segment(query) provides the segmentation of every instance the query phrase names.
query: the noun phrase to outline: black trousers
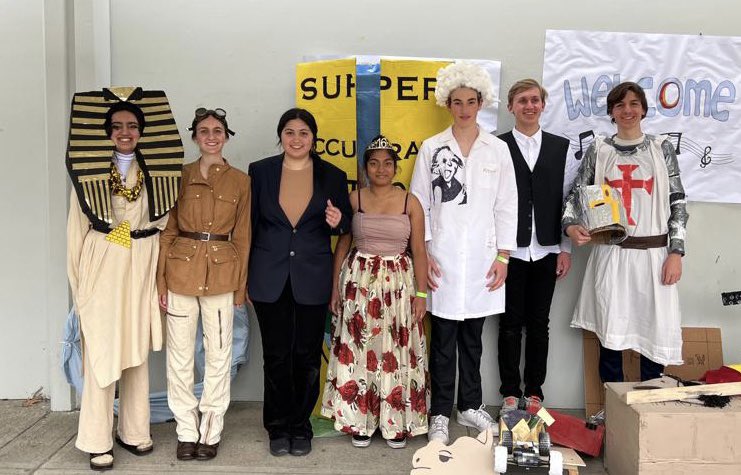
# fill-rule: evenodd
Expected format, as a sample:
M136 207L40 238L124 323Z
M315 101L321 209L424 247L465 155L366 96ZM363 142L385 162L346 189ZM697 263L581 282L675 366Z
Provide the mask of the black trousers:
M525 261L514 258L510 259L506 284L505 312L500 318L498 345L498 359L501 382L500 393L504 396L522 397L520 371L520 363L522 339L522 327L526 330L525 345L524 395L544 398L542 387L546 378L548 349L549 345L549 315L556 279L557 255L552 253L537 261Z
M482 396L480 365L482 350L481 336L485 318L474 318L461 321L449 320L432 315L430 357L431 399L430 417L440 415L450 417L454 401L456 370L456 351L457 353L457 368L459 377L457 399L458 410L477 409L481 406Z
M602 382L624 382L622 351L607 349L600 344L600 349L599 372ZM664 370L664 366L651 360L643 355L640 356L640 373L641 381L658 378Z
M313 438L313 434L309 418L319 395L319 381L322 347L328 304L316 305L303 305L296 302L293 295L289 278L278 300L272 303L253 301L261 331L264 363L264 398L263 423L271 439L286 437Z

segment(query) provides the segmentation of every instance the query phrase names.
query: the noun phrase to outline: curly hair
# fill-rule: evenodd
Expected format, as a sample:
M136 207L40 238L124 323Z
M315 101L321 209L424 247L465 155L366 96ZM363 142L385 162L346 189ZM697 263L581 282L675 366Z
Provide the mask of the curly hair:
M477 91L480 99L483 103L484 108L490 105L497 100L495 96L491 79L486 70L480 66L466 61L452 63L438 70L436 80L436 85L435 96L437 105L443 107L447 107L450 95L455 90L462 87L466 87Z

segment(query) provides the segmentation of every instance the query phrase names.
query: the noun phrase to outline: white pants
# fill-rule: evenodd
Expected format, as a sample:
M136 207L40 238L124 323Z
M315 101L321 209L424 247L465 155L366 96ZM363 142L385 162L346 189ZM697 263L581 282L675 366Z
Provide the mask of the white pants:
M196 442L213 445L219 442L223 424L223 418L230 401L230 374L232 354L233 311L233 292L212 296L185 296L168 291L167 332L167 360L168 404L176 419L178 440L184 442ZM194 363L195 339L199 314L202 318L205 354L205 371L202 397L199 404L194 395Z
M113 406L116 384L115 382L104 388L99 387L93 374L87 349L83 347L83 371L84 385L82 395L77 439L75 445L80 450L90 453L105 453L113 447L112 431L113 427ZM123 370L119 382L119 410L117 434L124 443L132 445L151 444L150 429L149 385L148 363L146 359L141 365Z

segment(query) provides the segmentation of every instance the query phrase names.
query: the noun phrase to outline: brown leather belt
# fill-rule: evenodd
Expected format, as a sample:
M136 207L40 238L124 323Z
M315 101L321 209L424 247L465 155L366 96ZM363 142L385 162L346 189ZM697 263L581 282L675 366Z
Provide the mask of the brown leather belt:
M652 248L659 248L668 246L667 245L668 234L664 234L660 235L635 237L629 237L617 245L623 248L632 249L639 249L644 250Z
M226 234L218 234L210 233L194 232L180 231L179 236L185 237L191 239L201 241L230 241L230 235Z

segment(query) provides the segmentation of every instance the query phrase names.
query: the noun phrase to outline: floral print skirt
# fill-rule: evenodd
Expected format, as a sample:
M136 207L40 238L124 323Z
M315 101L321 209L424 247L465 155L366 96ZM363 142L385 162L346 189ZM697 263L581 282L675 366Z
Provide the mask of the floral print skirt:
M322 414L335 420L335 430L370 437L378 427L385 439L413 436L426 433L428 428L427 411L429 398L426 345L423 324L415 322L412 315L411 304L415 291L412 261L408 255L382 256L366 254L353 250L343 262L339 282L339 294L342 301L341 315L332 317L331 334L331 350L322 402Z

